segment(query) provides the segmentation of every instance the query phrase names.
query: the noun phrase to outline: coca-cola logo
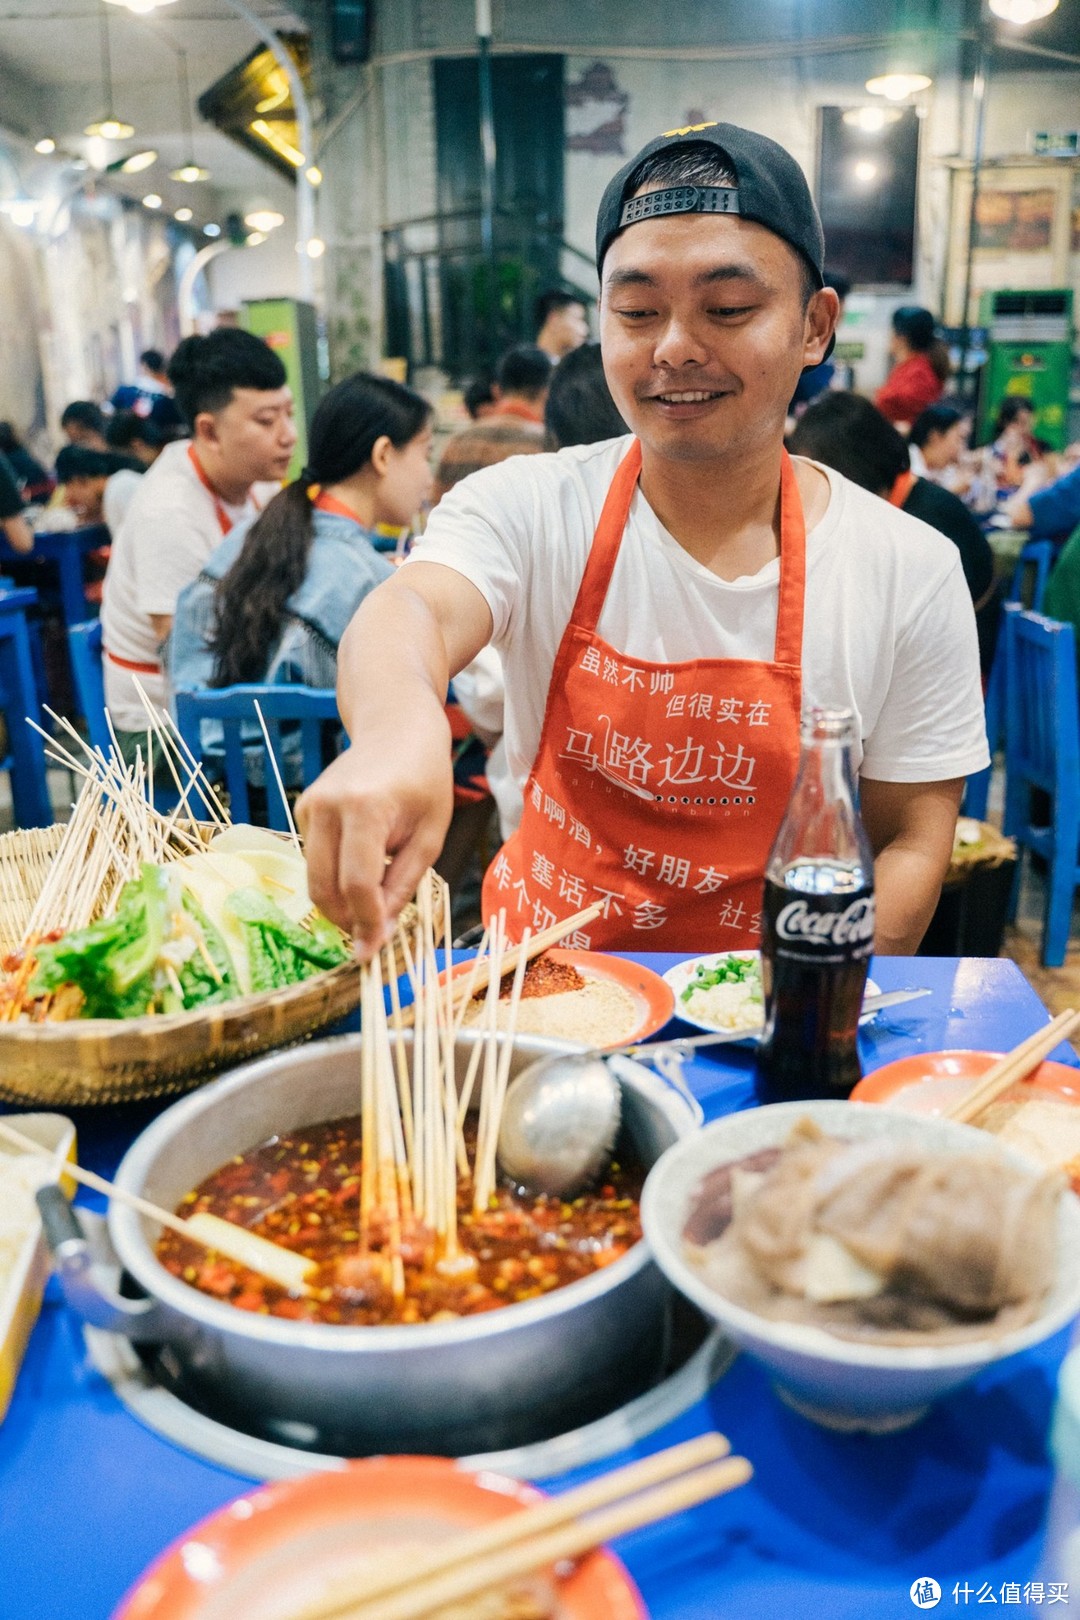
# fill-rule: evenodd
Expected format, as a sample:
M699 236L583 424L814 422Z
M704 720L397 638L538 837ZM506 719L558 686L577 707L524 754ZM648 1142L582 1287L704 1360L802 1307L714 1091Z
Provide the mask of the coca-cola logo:
M777 934L781 940L805 942L815 945L853 945L873 940L876 905L872 894L855 899L843 912L813 910L805 899L794 900L780 911L776 924Z

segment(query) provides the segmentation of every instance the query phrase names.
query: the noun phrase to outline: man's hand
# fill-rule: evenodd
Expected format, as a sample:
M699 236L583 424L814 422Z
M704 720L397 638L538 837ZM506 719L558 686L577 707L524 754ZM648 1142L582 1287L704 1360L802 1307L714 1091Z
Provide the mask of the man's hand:
M491 635L491 613L477 588L447 566L417 562L404 567L362 602L339 647L338 700L351 746L303 795L296 809L304 835L311 897L325 914L355 937L361 957L368 960L389 937L399 912L441 850L453 809L451 738L445 707L449 676L468 664Z
M390 733L357 739L300 798L296 812L305 842L310 896L321 911L356 939L361 957L368 960L392 934L396 918L441 850L454 805L450 731L444 710L431 700Z
M860 785L860 811L875 854L876 950L879 954L909 955L915 952L932 917L951 858L957 814L965 779L913 784L888 783L863 779Z

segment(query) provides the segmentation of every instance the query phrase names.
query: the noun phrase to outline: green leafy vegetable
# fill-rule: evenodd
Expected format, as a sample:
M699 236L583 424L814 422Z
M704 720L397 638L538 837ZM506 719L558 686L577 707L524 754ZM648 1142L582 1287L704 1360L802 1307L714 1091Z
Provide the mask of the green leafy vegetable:
M131 1017L157 1007L158 990L154 972L168 928L170 887L166 871L160 867L144 863L139 878L129 882L122 890L115 915L39 947L37 967L28 991L32 997L42 995L67 983L75 983L84 995L83 1017Z
M311 929L293 923L275 902L252 886L235 890L225 902L225 908L241 925L247 946L253 990L267 990L302 981L316 973L338 965L348 959L348 949L341 934L325 919L315 918Z

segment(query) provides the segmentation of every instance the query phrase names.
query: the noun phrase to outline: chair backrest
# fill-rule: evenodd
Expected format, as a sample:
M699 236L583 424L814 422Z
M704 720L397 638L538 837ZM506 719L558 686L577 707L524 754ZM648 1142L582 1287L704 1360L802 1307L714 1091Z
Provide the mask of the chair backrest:
M1078 719L1077 676L1074 627L1024 610L1016 604L1005 605L1006 666L1005 735L1006 775L1044 789L1057 799L1080 797L1080 723Z
M102 666L102 628L99 620L90 620L68 626L69 648L76 696L79 708L86 721L91 747L100 748L108 757L111 739L107 723Z
M196 758L206 761L207 753L203 746L202 721L219 722L222 735L221 754L233 821L250 821L247 762L253 749L265 754L265 746L254 705L258 702L282 780L288 782L290 773L286 761L300 755L300 785L307 786L323 769L323 729L327 721L340 723L334 690L292 685L246 685L175 693L177 722L184 739ZM267 817L271 829L287 831L288 820L275 783L273 769L266 760ZM290 746L286 751L283 740L283 727L290 733ZM292 740L298 734L298 750Z
M1026 542L1016 562L1006 599L1010 602L1020 603L1034 613L1041 614L1045 597L1046 586L1054 560L1055 546L1051 540L1037 540Z

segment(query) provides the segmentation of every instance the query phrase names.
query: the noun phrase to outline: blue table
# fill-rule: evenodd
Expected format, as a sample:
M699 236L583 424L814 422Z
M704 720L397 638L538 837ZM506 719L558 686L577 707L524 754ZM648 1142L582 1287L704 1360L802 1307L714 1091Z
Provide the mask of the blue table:
M841 1436L820 1430L779 1403L757 1367L740 1358L699 1405L637 1448L645 1453L715 1425L755 1464L753 1482L727 1498L625 1539L618 1546L656 1620L905 1620L915 1613L908 1591L915 1578L933 1576L944 1589L941 1614L969 1606L986 1582L1000 1605L1003 1585L1030 1581L1038 1566L1051 1475L1044 1449L1057 1368L1068 1344L1064 1333L939 1404L921 1425L891 1437ZM186 1527L250 1486L250 1481L181 1452L137 1423L86 1361L79 1329L50 1288L0 1440L0 1620L104 1620L144 1566ZM871 971L884 989L929 984L933 996L883 1014L862 1036L864 1068L943 1046L1006 1049L1047 1021L1047 1013L1011 961L924 959L879 959ZM687 1077L711 1119L752 1103L751 1059L730 1046L687 1067ZM108 1174L133 1135L159 1108L77 1112L81 1161ZM675 956L639 957L662 972ZM1070 1048L1054 1055L1076 1063Z

